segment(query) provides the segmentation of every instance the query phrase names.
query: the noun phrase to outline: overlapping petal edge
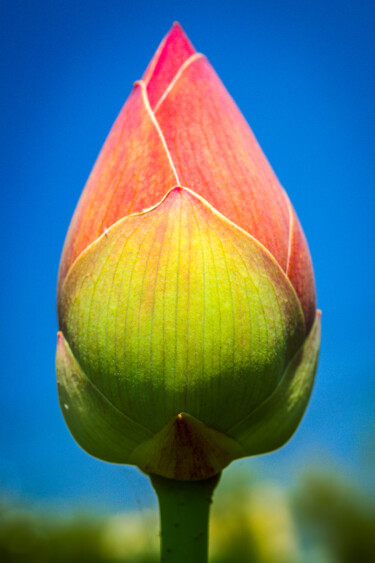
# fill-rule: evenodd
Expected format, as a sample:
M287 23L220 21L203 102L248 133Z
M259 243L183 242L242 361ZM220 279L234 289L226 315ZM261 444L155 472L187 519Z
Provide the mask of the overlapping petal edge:
M109 134L84 190L68 232L60 267L59 288L73 260L108 227L123 216L138 212L160 200L167 188L177 183L191 187L227 217L250 233L270 251L286 273L296 290L305 314L306 330L310 331L315 315L315 296L314 279L308 247L294 210L245 120L206 58L195 50L179 26L175 25L163 41L146 71L142 81L138 81Z
M160 202L149 210L122 218L81 253L71 266L64 282L62 294L82 262L100 245L100 241L107 241L120 226L132 218L143 217L161 209L170 196L175 193L189 195L189 200L197 203L224 226L257 249L277 276L279 282L288 292L288 302L294 310L295 340L279 379L266 396L250 409L241 421L218 430L188 414L181 415L179 409L162 422L158 421L155 428L132 419L86 374L70 348L75 346L74 339L69 342L66 315L72 301L68 296L60 302L65 304L59 309L60 325L68 335L68 343L60 332L57 356L59 393L62 410L72 433L81 446L94 456L114 462L125 463L134 463L144 470L179 479L201 479L218 472L234 459L247 455L253 455L279 447L291 436L298 424L306 407L312 386L319 348L320 315L316 316L313 328L304 344L303 327L303 314L292 284L268 250L249 234L222 215L200 196L187 188L178 187L169 191ZM199 457L190 454L191 464L187 463L187 444L193 434L195 438L195 448L201 449ZM95 423L90 417L95 409ZM82 271L78 275L82 281ZM90 271L85 274L90 278Z

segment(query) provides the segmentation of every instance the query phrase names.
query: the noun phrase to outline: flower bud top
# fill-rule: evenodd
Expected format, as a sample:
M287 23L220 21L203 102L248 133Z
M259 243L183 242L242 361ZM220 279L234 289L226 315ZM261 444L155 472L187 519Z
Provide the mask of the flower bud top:
M147 209L161 201L167 191L177 184L187 186L203 197L226 217L251 234L270 251L294 285L304 310L307 333L310 329L315 315L315 294L314 279L309 251L297 217L289 201L245 120L212 67L203 55L197 54L179 26L175 25L153 58L142 81L138 81L115 123L97 160L78 205L70 227L62 256L59 279L59 288L73 260L107 228L124 216Z

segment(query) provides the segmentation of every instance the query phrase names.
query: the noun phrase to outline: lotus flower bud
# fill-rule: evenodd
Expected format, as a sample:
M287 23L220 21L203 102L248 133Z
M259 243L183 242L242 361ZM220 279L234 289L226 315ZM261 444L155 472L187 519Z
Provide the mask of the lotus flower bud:
M207 59L196 52L177 23L164 39L141 80L136 82L102 149L79 202L67 235L59 271L57 372L59 397L66 423L77 442L91 455L112 462L138 465L143 471L181 480L205 479L219 472L234 459L267 452L284 445L297 427L309 400L316 368L320 336L320 316L315 309L314 277L308 247L295 212L247 124Z

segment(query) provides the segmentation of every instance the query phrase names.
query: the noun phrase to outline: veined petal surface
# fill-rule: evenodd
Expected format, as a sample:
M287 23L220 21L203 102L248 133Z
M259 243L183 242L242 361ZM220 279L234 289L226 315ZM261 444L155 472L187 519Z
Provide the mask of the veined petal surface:
M170 419L184 411L217 431L225 432L264 401L276 388L287 365L304 341L303 313L293 287L270 253L252 237L222 216L204 200L188 189L176 187L152 210L121 219L82 253L72 266L64 282L59 313L61 329L75 357L89 379L118 410L154 432L160 431Z
M169 189L178 184L189 186L225 216L259 240L271 253L284 271L288 271L303 308L307 334L315 316L315 286L309 250L301 228L287 197L245 120L213 69L204 56L197 53L180 27L176 24L163 41L145 73L143 80L137 83L117 119L106 141L90 176L75 212L64 247L59 274L59 290L71 265L80 253L118 219L156 205Z
M298 272L298 276L293 276L293 283L303 306L306 318L307 333L311 327L316 309L314 278L309 250L297 217L285 193L246 121L214 70L204 56L191 60L166 95L154 108L155 115L162 131L179 179L183 185L188 185L207 200L220 212L252 235L266 247L286 272L289 263L292 274ZM291 251L297 249L290 258L289 253L295 241Z
M108 228L119 219L136 211L141 211L157 203L165 194L167 190L178 183L157 129L148 110L144 89L137 85L133 90L128 100L111 130L92 171L75 211L64 246L59 273L59 289L71 264L82 251Z
M280 265L285 270L287 261L289 226L289 212L284 193L248 125L212 67L204 56L193 61L184 71L166 97L154 110L169 149L181 183L190 187L208 201L224 215L258 239L273 255Z
M90 454L103 460L118 463L128 463L131 454L138 446L152 437L151 432L117 410L99 390L92 384L76 361L61 331L58 335L56 358L57 381L60 405L67 424L76 441Z
M317 311L313 326L304 344L287 367L279 384L273 393L254 411L242 421L229 430L228 434L236 440L245 450L247 455L256 455L272 451L282 446L293 435L299 424L306 408L312 391L319 354L321 331L321 312Z

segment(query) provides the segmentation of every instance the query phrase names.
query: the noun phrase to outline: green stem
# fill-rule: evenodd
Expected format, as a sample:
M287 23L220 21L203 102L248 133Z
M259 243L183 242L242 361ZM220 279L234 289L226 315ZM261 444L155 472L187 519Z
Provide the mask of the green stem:
M208 479L196 481L179 481L165 478L155 475L150 475L152 484L157 494L159 502L161 526L161 562L166 563L208 563L208 535L209 513L213 492L220 478L220 474Z

